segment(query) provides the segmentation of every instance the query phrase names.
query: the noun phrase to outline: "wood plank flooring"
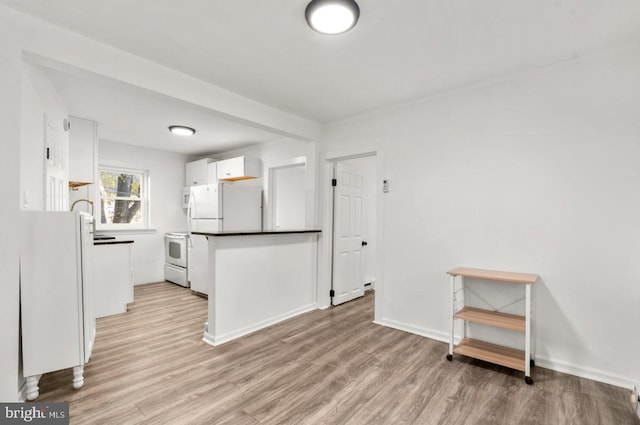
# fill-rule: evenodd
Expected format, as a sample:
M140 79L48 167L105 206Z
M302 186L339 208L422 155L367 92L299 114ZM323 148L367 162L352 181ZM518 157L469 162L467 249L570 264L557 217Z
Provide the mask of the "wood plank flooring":
M69 401L72 424L377 424L489 424L556 425L563 424L640 425L628 401L628 391L615 387L536 367L533 372L535 386L526 385L520 372L457 356L453 362L446 361L447 344L373 324L373 294L332 309L311 312L219 347L211 347L201 341L206 315L206 301L173 284L159 283L135 288L135 302L125 314L99 319L93 357L85 369L85 386L73 391L71 369L42 376L39 401Z

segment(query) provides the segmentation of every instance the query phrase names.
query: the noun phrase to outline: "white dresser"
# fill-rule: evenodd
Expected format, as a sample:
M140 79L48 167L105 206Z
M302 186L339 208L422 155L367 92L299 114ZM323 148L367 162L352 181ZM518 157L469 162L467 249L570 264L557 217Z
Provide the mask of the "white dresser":
M27 399L32 400L39 396L38 382L42 374L73 367L73 386L77 389L82 387L84 366L89 360L95 337L95 322L93 284L93 232L92 219L89 214L76 212L23 211L21 218L22 237L20 251L21 289L21 318L23 373L27 380Z

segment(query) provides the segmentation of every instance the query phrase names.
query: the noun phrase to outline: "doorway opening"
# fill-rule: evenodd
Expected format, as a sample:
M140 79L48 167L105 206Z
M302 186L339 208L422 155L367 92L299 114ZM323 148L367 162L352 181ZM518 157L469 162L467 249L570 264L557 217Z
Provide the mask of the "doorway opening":
M324 192L325 207L324 212L323 240L321 266L321 276L323 284L319 285L319 291L328 290L328 298L319 292L319 305L336 306L362 296L369 290L379 290L381 286L380 252L382 223L381 200L378 195L379 179L379 154L376 150L372 151L341 156L325 156L324 176L327 181ZM379 311L379 301L381 293L376 293L375 312L377 318Z
M271 220L270 227L275 230L290 229L300 229L305 227L305 163L270 169L270 179L271 179L269 196L271 197Z
M299 157L283 161L273 162L265 164L267 179L267 185L265 189L266 205L265 226L267 230L277 230L300 229L305 228L307 223L307 164L306 157Z

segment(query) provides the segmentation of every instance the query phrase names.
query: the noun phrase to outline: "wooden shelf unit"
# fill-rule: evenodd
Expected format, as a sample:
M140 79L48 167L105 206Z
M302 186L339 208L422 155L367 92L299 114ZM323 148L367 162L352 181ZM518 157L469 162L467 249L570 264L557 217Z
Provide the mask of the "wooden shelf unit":
M531 285L537 281L538 276L533 274L477 269L460 267L447 272L451 277L451 292L450 339L447 359L452 360L454 353L490 362L525 372L525 381L528 385L533 383L530 372L531 358ZM457 276L461 279L461 290L464 291L464 278L471 278L508 283L521 284L525 285L525 316L517 315L463 305L458 311L457 309L455 284ZM462 341L456 346L454 342L454 325L456 319L525 333L525 346L523 351L475 339L465 337L464 332Z

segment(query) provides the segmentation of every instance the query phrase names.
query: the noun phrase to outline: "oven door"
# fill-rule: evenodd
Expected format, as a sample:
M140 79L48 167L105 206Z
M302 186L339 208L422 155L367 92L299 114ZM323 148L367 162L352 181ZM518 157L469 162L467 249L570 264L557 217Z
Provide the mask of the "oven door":
M187 268L187 237L183 235L175 235L167 234L165 237L165 263L172 264L181 267Z

